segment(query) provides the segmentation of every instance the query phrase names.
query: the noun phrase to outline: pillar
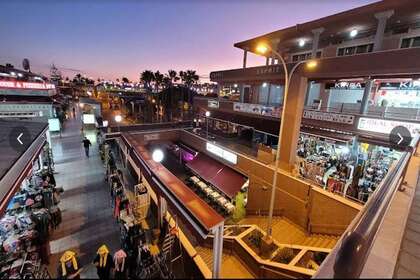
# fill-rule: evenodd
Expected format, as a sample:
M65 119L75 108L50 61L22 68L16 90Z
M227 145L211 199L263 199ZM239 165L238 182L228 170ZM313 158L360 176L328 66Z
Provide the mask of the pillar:
M268 88L267 101L266 105L269 106L270 104L271 87L271 83L269 81L267 84Z
M325 89L326 84L327 83L323 82L321 83L320 84L320 91L321 109L323 111L327 111L329 107L329 99L330 95L328 90Z
M269 59L271 58L267 57L266 58L266 66L270 65L269 64Z
M394 13L394 11L392 10L382 12L374 14L375 18L378 20L378 23L374 40L374 43L373 52L382 50L383 39L386 26L387 19L391 17Z
M350 150L351 154L351 158L355 160L357 160L358 154L358 145L359 147L358 136L356 135L352 137L352 145ZM356 165L357 167L357 164Z
M314 58L316 58L316 54L319 46L319 41L320 35L325 29L321 27L322 28L313 29L312 32L313 34L312 49L311 57Z
M275 59L273 56L271 59L271 65L274 65L275 63Z
M241 84L239 84L240 100L241 103L244 103L244 86L241 82Z
M363 96L361 103L360 110L360 114L366 114L368 111L369 100L371 89L372 89L373 81L372 79L368 79L367 81L366 79L365 86Z
M308 80L298 73L294 73L289 86L288 94L284 97L280 131L280 138L281 140L280 147L279 165L280 169L291 172L294 166L296 155L297 144L299 136L301 122L304 106L308 84Z
M222 260L223 240L223 235L224 223L221 223L221 224L217 226L212 230L214 235L213 244L213 259L212 278L216 279L220 278L221 266Z
M243 60L243 68L246 68L247 60L247 52L249 51L245 50L244 49Z

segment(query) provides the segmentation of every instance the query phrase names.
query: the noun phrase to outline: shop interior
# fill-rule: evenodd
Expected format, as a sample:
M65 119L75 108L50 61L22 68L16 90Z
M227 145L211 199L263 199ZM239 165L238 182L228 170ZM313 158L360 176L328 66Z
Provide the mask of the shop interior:
M361 203L365 203L378 186L387 173L393 162L400 158L401 153L390 148L364 143L356 143L342 142L331 139L327 139L317 136L305 134L301 134L298 142L297 161L297 165L299 169L299 175L316 183L332 193L336 193Z

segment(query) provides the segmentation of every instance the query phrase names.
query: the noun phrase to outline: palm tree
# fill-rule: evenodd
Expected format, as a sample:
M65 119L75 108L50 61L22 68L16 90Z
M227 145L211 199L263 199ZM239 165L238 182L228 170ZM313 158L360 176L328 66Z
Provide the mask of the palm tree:
M125 83L130 83L129 79L126 77L122 77L122 82Z
M146 70L141 73L140 81L144 84L144 87L149 90L151 89L151 84L155 79L154 73L153 72L149 70Z
M186 87L188 91L188 103L190 103L191 95L191 87L199 81L199 76L196 72L195 70L187 70L185 71L180 71L180 77L184 84L184 87ZM184 103L184 92L182 93L183 96L182 99ZM182 107L182 111L183 113L183 109Z
M159 87L162 85L164 77L164 75L158 71L157 70L154 74L154 79L155 83L156 91L159 91Z
M172 84L173 83L177 82L180 78L179 76L178 78L177 72L174 70L168 70L168 75L171 80Z

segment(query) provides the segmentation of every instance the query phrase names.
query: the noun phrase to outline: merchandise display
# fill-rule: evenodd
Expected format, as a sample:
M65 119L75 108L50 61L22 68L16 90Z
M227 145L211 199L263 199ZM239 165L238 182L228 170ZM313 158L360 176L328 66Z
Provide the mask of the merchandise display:
M61 222L61 212L58 206L61 189L55 187L55 180L50 168L46 169L42 169L32 174L22 182L21 189L13 197L5 214L0 221L0 240L1 244L0 251L0 278L19 279L23 278L32 279L50 278L45 266L48 264L49 252L49 237L51 232L56 229Z
M313 136L301 135L299 139L297 154L297 163L300 176L314 182L329 191L357 201L364 204L385 176L394 160L400 158L400 152L384 147L371 145L364 143L357 144L355 149L348 144L340 144Z

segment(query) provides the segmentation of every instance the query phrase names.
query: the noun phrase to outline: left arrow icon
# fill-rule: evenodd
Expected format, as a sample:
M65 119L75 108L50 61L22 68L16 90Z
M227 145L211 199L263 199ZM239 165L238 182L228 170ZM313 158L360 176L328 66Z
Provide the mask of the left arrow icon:
M22 145L23 145L23 142L19 139L23 136L23 132L22 134L21 132L17 138L18 142Z

